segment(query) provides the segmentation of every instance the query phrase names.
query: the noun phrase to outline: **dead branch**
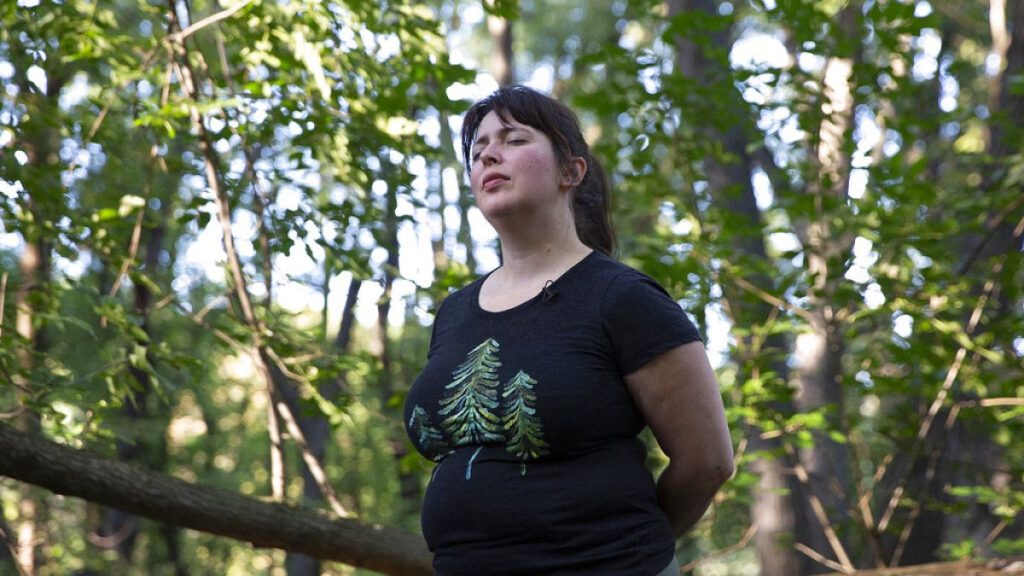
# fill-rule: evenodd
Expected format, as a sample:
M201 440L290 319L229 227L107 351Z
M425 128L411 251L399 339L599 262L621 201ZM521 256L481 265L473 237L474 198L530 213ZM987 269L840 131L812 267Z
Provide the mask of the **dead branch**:
M38 486L59 494L81 498L165 523L249 542L256 546L282 549L394 575L427 576L432 574L430 555L421 537L398 529L349 519L331 518L318 511L263 501L226 490L193 483L131 463L113 460L58 444L39 435L21 432L0 422L0 475Z

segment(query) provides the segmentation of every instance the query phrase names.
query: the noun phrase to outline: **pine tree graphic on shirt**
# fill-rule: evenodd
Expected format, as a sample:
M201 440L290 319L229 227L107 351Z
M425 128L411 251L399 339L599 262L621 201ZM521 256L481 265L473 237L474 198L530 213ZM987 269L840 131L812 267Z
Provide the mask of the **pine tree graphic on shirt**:
M442 432L433 425L427 412L422 407L417 405L413 409L409 423L409 428L414 431L417 436L418 443L423 449L427 453L431 454L431 460L438 461L452 451L447 446Z
M521 473L525 475L526 468L525 460L542 456L548 453L547 449L549 445L543 439L542 426L535 409L536 396L533 387L537 382L521 369L503 388L502 397L508 399L506 412L503 416L503 426L506 432L507 442L506 449L524 462Z
M445 388L451 392L440 401L441 408L438 414L446 418L442 421L442 426L447 430L454 441L455 446L478 445L502 440L501 422L497 412L499 405L499 383L496 369L502 365L497 358L499 345L497 341L488 339L469 352L465 361L457 367L453 374L454 378Z
M413 408L409 425L423 451L434 455L433 460L440 460L457 446L481 446L488 443L504 443L506 450L522 461L522 475L526 472L526 460L549 454L549 445L544 439L543 426L536 414L535 380L522 370L504 384L499 384L497 369L502 365L498 358L499 344L495 339L487 339L468 353L466 360L453 371L453 380L445 386L446 392L440 403L439 416L444 417L439 429L431 424L428 413L418 405ZM471 477L471 464L481 449L477 449L467 465L467 480ZM446 445L446 434L451 443Z

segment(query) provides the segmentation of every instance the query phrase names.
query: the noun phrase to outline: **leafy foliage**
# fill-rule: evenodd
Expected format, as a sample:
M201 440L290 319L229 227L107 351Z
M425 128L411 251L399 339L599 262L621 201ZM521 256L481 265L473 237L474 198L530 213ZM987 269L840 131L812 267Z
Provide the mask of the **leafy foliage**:
M652 275L682 302L708 337L737 445L741 468L703 524L681 544L681 557L693 561L727 548L723 571L759 562L747 535L757 519L760 462L808 463L807 454L822 449L846 466L840 498L820 493L841 545L857 565L1020 553L1024 456L1019 449L1024 374L1024 272L1021 261L1022 176L1019 57L993 44L988 10L947 2L845 2L519 1L169 2L67 0L0 4L0 270L4 279L0 348L0 414L18 425L194 480L261 496L273 493L267 411L273 371L303 427L327 429L320 460L345 505L363 518L416 528L418 493L430 470L407 446L396 408L425 359L431 313L447 292L474 275L466 254L487 253L466 230L470 212L451 183L456 156L445 135L467 103L452 97L486 75L470 69L490 54L486 17L512 19L518 71L574 105L612 178L621 259ZM2 483L0 501L7 524L37 527L41 575L83 570L173 573L175 562L196 562L212 573L257 572L284 561L283 554L241 549L232 542L144 523L128 555L102 546L107 511ZM540 454L545 444L532 412L533 382L524 374L506 392L517 409L503 421L480 419L479 435L511 433L523 453ZM481 349L462 378L485 378L463 388L479 406L498 403L495 349ZM308 499L300 451L286 437L284 499ZM811 406L805 396L824 373L838 394ZM451 397L449 418L468 415L470 397ZM347 287L361 287L349 300L362 311L359 319L341 313ZM815 342L825 342L827 363L809 360ZM39 500L46 511L30 517L19 504ZM239 275L231 268L224 239L233 240ZM809 493L798 484L779 490L798 500ZM834 548L816 551L838 563Z

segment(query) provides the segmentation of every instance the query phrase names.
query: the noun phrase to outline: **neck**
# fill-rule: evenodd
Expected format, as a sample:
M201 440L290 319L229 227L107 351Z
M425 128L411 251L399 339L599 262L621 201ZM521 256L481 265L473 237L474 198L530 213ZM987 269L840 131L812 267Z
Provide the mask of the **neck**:
M568 234L561 238L517 241L502 237L501 241L502 253L502 274L509 280L554 279L593 250L578 239L574 227L571 227Z
M556 277L587 255L592 250L579 239L571 209L567 201L555 209L536 210L528 211L492 221L500 240L502 255L502 264L497 272L505 281L518 282Z

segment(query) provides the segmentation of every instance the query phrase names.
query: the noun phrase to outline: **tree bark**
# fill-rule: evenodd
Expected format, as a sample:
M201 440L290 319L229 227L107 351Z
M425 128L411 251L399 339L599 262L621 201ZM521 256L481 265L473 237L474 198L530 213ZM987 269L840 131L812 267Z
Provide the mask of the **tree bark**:
M12 538L13 534L9 525L6 520L2 500L0 500L0 566L9 566L10 572L17 572L17 566L14 554L17 542Z
M420 537L397 529L348 519L330 519L317 512L254 499L221 489L191 483L129 463L115 461L60 445L36 435L20 432L5 424L0 424L0 474L62 494L114 507L162 522L252 543L255 547L274 547L398 576L426 576L432 574L430 555Z
M508 19L491 14L487 19L488 30L494 44L494 48L491 54L490 70L495 79L500 86L509 86L516 81L514 58L512 30L512 24ZM493 4L493 0L488 0L488 4Z
M802 490L791 474L787 473L778 438L764 438L759 426L748 429L749 451L766 455L754 460L751 466L760 479L753 493L750 509L752 520L757 527L755 542L762 576L790 576L801 572L802 557L798 557L793 548L793 536L796 531L795 497ZM710 192L719 209L746 218L751 233L745 235L735 234L732 247L737 257L763 262L767 261L761 214L758 208L751 181L753 161L748 151L749 143L740 124L734 124L724 133L715 134L711 137L722 142L725 153L735 160L729 163L713 158L706 158L703 164ZM710 61L698 44L687 39L676 38L676 61L681 73L705 86L713 85L712 71L723 69ZM731 322L739 326L763 326L771 315L771 307L760 300L750 305L734 286L723 286L723 293L728 302ZM773 334L758 348L749 336L736 339L739 354L752 360L764 350L773 350L783 355L789 346L784 337ZM690 11L700 11L712 16L718 13L712 0L670 0L668 4L670 19ZM715 35L715 45L722 47L728 45L731 30ZM744 104L736 93L731 101L722 105L734 110L743 110ZM764 275L749 279L757 286L767 288L773 283ZM775 363L777 373L784 383L788 369L783 361ZM792 413L792 405L777 405L775 409L783 413ZM738 357L740 365L751 363Z
M47 60L45 89L41 90L28 80L28 70L35 65L26 46L21 45L21 36L12 35L13 41L9 54L13 54L14 81L18 86L28 122L19 130L27 136L16 144L27 156L26 168L19 178L27 189L18 201L22 209L32 218L18 227L26 244L18 262L22 278L15 297L15 331L28 346L19 346L16 352L20 371L11 377L18 389L19 404L27 410L16 420L22 430L33 432L40 430L39 414L26 401L36 393L30 381L38 359L44 356L50 348L44 317L49 306L53 241L53 231L46 226L59 220L63 207L59 152L61 136L57 119L61 115L58 99L70 73L62 59L53 54ZM18 543L16 557L21 573L31 576L37 572L41 559L37 546L47 538L41 531L45 523L45 503L35 491L22 489L18 506L18 522L15 530Z
M830 533L833 524L847 525L852 507L848 497L854 494L848 447L833 440L827 432L831 429L846 433L842 360L845 354L843 313L835 303L835 295L844 278L841 264L853 245L855 234L836 226L833 214L835 207L842 206L848 192L850 171L850 159L846 144L852 133L855 104L852 77L859 54L840 47L860 34L860 2L852 2L836 15L833 53L826 63L822 78L821 109L822 118L814 143L812 161L820 174L819 178L810 182L808 192L813 196L814 214L797 228L804 249L809 280L808 292L809 330L797 337L796 350L798 391L794 401L801 412L824 410L827 416L825 430L815 431L813 446L801 451L800 460L807 470L809 495L819 500L827 517L823 519L818 511L799 519L798 525L807 528L808 546L823 556L838 560L840 564L851 566L851 561L843 547Z
M399 253L397 205L397 185L390 176L395 168L389 165L386 169L385 177L389 182L385 195L384 216L384 238L388 255L383 272L383 293L377 305L378 317L378 331L381 367L380 389L382 410L391 416L390 421L401 423L402 419L401 407L394 407L392 400L398 390L395 381L396 367L393 361L395 354L389 335L389 320L394 283L399 273ZM409 472L402 469L401 462L407 455L408 451L404 428L399 427L390 439L389 447L399 479L401 499L406 510L416 510L420 502L420 487L418 479Z
M136 540L141 530L140 519L115 508L105 509L96 537L90 541L105 548L115 547L124 561L130 561ZM158 221L146 226L146 207L139 208L142 212L136 224L140 239L144 229L143 273L153 275L159 268L159 255L163 247L166 230L166 219L169 214L168 203L162 202L163 207L157 215ZM120 413L131 429L140 429L139 425L153 416L148 413L147 401L152 390L151 374L141 368L133 365L128 367L131 377L138 383L124 403ZM131 440L119 437L117 443L118 458L123 461L144 461L146 452L159 452L159 459L164 460L164 447L162 441L154 447L151 436L141 435ZM133 314L141 319L140 328L147 336L151 336L150 315L153 294L146 282L135 282L133 286ZM145 198L150 198L154 180L159 180L159 176L150 171ZM155 164L152 151L146 151L148 166Z

